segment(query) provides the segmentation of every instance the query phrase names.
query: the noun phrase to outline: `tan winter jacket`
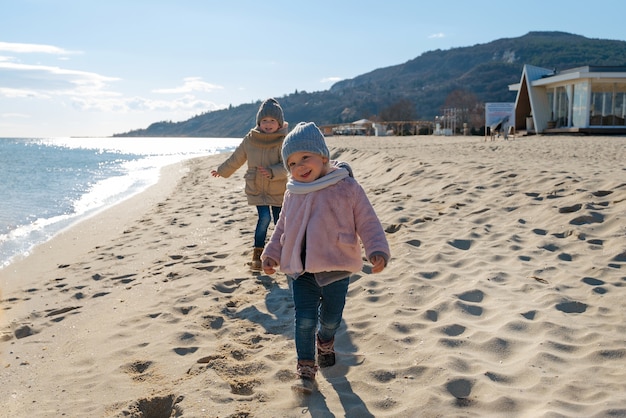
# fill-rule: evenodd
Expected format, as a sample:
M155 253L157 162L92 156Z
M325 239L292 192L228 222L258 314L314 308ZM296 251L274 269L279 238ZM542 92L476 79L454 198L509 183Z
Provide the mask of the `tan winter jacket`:
M288 174L282 162L281 149L284 138L287 133L287 121L278 132L271 134L262 133L257 128L251 129L230 157L216 169L222 177L229 177L247 161L247 170L244 176L245 182L245 192L247 196L248 204L256 206L261 205L282 206L283 196L285 191ZM258 172L257 167L264 167L272 173L269 179Z

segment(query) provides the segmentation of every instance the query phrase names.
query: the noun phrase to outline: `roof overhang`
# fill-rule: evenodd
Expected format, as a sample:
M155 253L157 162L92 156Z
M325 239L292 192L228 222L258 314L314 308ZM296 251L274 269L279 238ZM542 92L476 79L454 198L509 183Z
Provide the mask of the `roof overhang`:
M620 81L626 81L626 72L604 72L582 71L578 71L576 72L569 72L538 79L530 82L531 86L544 86L569 82L576 80L593 79L611 80Z

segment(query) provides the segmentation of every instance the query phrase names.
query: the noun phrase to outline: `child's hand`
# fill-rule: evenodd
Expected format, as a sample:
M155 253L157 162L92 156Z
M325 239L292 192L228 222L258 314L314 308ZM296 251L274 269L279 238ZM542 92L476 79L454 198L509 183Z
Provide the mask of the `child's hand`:
M370 261L372 264L372 273L377 273L382 272L385 267L385 258L379 255L374 255L376 256L371 257Z
M219 173L215 170L211 170L211 175L214 177L221 177Z
M271 179L272 175L272 173L264 167L259 166L257 169L260 173L263 176L269 179Z
M275 267L279 266L278 265L278 261L277 263L274 259L267 257L269 258L265 258L262 262L262 268L265 274L266 274L270 275L275 273L276 272Z

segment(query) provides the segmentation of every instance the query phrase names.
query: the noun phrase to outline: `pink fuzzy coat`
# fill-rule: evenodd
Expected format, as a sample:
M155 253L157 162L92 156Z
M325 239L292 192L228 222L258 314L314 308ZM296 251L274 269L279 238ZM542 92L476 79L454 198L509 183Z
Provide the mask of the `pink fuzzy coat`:
M361 270L363 266L361 240L368 258L374 253L378 253L390 259L390 250L382 226L372 206L363 189L353 177L347 177L337 183L323 189L305 194L296 194L286 190L281 215L268 244L260 258L271 258L279 262L281 271L287 275L297 277L305 271L311 273L338 271L356 272ZM306 261L303 267L301 255L304 239L306 239Z

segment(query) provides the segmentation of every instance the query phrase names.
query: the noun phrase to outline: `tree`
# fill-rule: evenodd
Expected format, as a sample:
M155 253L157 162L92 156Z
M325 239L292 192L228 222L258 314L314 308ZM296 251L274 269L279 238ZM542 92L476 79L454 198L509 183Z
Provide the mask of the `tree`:
M408 122L417 120L417 112L414 104L409 99L400 99L380 112L380 120L387 122ZM387 126L388 130L390 128L394 130L396 135L411 135L415 134L414 129L414 125L410 123L404 123L402 124L393 124L393 126Z
M381 111L379 116L381 120L389 122L392 121L410 121L417 120L417 113L415 107L411 101L407 99L401 99Z

